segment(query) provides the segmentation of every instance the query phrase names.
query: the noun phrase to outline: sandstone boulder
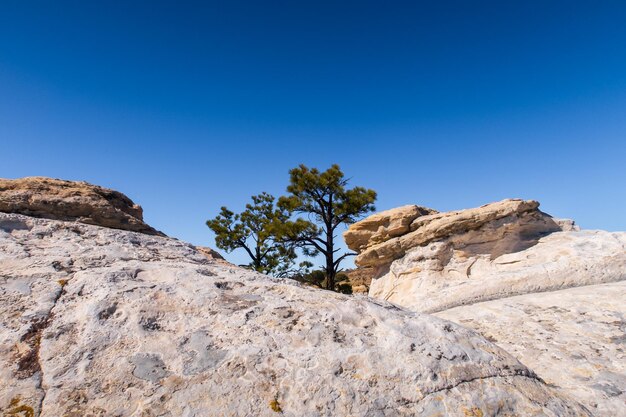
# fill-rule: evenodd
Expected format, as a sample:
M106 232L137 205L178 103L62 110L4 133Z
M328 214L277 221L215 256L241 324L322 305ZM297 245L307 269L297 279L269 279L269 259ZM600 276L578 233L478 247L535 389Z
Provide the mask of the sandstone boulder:
M519 233L549 233L561 229L555 221L537 209L539 205L536 201L528 200L509 199L472 209L426 215L415 218L411 223L407 232L396 237L392 237L383 241L375 240L370 240L355 259L355 263L359 266L377 266L390 263L394 260L402 257L410 249L454 235L476 230L489 223L503 219L515 221L520 220L523 224L523 230ZM362 222L367 224L368 218L351 226L350 229L360 230Z
M19 179L0 179L0 212L11 213L18 213L36 217L69 221L77 221L83 223L156 235L164 235L143 222L142 208L122 193L84 182L69 181L42 177L27 177Z
M351 226L343 235L345 242L349 248L356 251L360 251L367 247L377 243L385 241L390 238L406 234L409 230L410 224L418 217L435 213L436 211L428 208L415 205L408 205L377 213Z
M221 262L228 263L225 259L220 253L213 249L209 247L199 246L195 246L196 250L203 255L208 259L215 262Z
M555 219L538 210L538 203L533 201L506 200L474 209L416 217L406 234L366 245L356 260L358 264L374 267L376 272L369 291L371 297L392 302L418 312L430 312L473 328L517 356L520 360L538 371L539 376L568 395L581 401L598 416L624 415L626 378L623 345L626 335L626 234L601 231L580 231L572 221Z
M192 246L173 239L82 224L0 213L0 408L5 415L58 416L394 416L412 415L471 416L503 415L582 416L591 414L571 399L556 393L514 358L473 331L428 315L412 313L387 303L302 287L293 281L275 279L246 270L209 261Z
M341 272L346 275L351 286L354 294L368 294L370 285L374 274L374 269L370 267L360 268L351 269Z

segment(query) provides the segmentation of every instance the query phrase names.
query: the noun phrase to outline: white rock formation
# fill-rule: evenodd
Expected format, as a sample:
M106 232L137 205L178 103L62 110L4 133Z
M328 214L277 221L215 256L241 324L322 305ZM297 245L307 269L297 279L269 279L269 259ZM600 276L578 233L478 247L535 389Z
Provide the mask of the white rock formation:
M558 291L529 294L454 308L436 314L441 317L480 331L483 335L523 361L524 364L537 371L545 382L562 390L583 403L597 416L623 416L626 408L626 280L621 282L578 287Z
M350 233L346 233L348 246L360 251L356 264L375 268L377 277L371 283L369 293L371 297L389 301L418 312L429 312L476 329L512 353L547 381L581 402L599 416L626 415L626 383L624 347L626 340L626 293L623 288L626 277L626 234L601 231L579 231L571 221L556 220L538 210L537 201L505 200L473 209L419 216L413 219L407 232L382 241L378 239L355 245L350 240ZM357 230L362 226L357 223L351 227ZM377 236L386 235L382 229Z
M513 240L520 244L517 234L502 232L508 225L497 222L486 227L413 248L403 257L391 263L387 273L371 283L369 295L376 298L387 300L419 312L435 312L462 305L523 294L555 290L564 288L626 280L626 233L613 233L602 231L556 232L540 238L527 249L494 255L498 245L510 246Z
M505 416L579 416L591 415L574 401L555 392L512 356L471 330L431 316L408 312L386 303L300 287L296 283L272 278L209 260L191 246L173 239L89 225L0 213L0 408L5 416L370 416Z

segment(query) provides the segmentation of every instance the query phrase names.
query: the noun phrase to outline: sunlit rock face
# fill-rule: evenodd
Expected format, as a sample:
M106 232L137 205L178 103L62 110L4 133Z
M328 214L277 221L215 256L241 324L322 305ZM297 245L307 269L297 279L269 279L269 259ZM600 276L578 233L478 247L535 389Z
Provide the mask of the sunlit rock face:
M143 222L143 212L142 208L120 192L83 182L62 180L44 177L27 177L18 179L0 179L0 212L25 214L30 216L69 221L74 221L101 226L150 234L164 235Z
M457 244L465 246L487 244L485 248L475 248L484 252L488 250L491 256L495 257L508 251L515 251L548 233L561 230L562 226L555 220L538 210L539 202L530 200L509 199L472 209L439 213L431 209L422 208L415 216L402 216L403 220L409 222L403 227L393 227L391 233L393 222L374 222L379 225L377 231L369 235L369 240L356 239L352 236L366 225L373 230L372 219L387 213L390 218L398 209L402 213L407 208L420 206L406 206L374 215L354 224L343 234L349 248L358 252L355 262L360 267L373 266L384 267L401 258L409 251L432 242L443 241L449 238L464 239Z
M436 314L438 316L477 330L490 340L495 342L539 374L544 381L586 405L597 416L613 416L622 415L626 409L626 356L624 349L626 342L626 280L614 283L577 287L557 291L534 293L453 308Z
M395 237L403 235L409 232L411 223L418 217L438 213L435 210L424 207L413 205L404 206L374 214L352 225L343 235L347 245L353 250L361 251L369 247Z
M272 278L208 259L191 245L169 238L84 224L0 213L0 408L6 415L77 416L382 416L420 415L463 416L473 415L576 416L591 415L574 400L555 392L513 357L472 330L432 316L410 312L384 302L304 288L291 281Z
M392 302L418 312L429 312L475 329L507 350L564 393L580 400L596 414L610 416L624 413L626 401L626 375L623 346L626 335L626 295L624 288L626 277L626 233L579 230L572 221L555 219L539 210L537 201L505 200L473 209L421 215L412 219L404 233L351 246L358 251L357 264L376 270L369 292L371 297ZM376 236L385 236L385 225L381 225ZM353 226L358 231L362 226L358 223Z

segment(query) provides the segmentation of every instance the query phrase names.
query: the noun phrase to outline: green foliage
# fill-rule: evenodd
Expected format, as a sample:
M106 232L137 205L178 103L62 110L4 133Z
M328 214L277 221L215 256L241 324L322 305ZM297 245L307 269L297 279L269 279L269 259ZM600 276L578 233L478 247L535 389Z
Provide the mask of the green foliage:
M351 189L345 189L348 182L339 166L335 164L322 173L315 168L310 169L304 165L290 170L290 185L286 188L290 195L279 199L278 206L292 212L312 214L318 223L335 228L342 223L351 224L357 221L365 214L372 212L375 208L373 204L377 196L375 191L361 187L355 187Z
M276 277L296 279L302 281L301 278L305 276L311 272L310 269L313 265L310 261L304 261L299 263L297 267L288 267L281 270L274 274Z
M288 195L280 198L276 205L274 197L265 192L252 197L252 203L247 204L244 211L237 214L223 206L219 215L206 222L214 233L217 247L228 252L241 248L247 252L251 260L247 266L260 272L283 277L289 277L327 289L351 294L352 288L345 274L339 274L341 261L354 253L338 254L339 249L335 248L336 231L339 226L352 224L373 210L377 192L361 187L347 188L348 181L338 165L333 165L324 172L302 165L290 171L290 182L287 188ZM310 271L313 264L307 261L300 263L297 268L292 267L296 257L296 249L300 249L305 256L323 255L326 260L322 270ZM293 219L294 214L305 215Z
M314 256L320 253L325 257L324 273L325 277L323 285L328 290L338 290L336 277L341 261L354 253L346 253L336 257L339 250L335 248L336 230L340 225L352 224L375 209L376 192L362 187L346 188L348 182L339 166L335 164L325 171L321 172L315 168L309 168L303 165L290 170L290 183L287 189L290 195L279 198L278 207L288 213L305 214L307 218L298 218L294 221L284 222L281 227L280 235L282 240L290 242L301 248L306 256ZM348 291L344 284L343 290Z
M290 274L288 276L289 278L294 279L300 282L316 286L320 288L326 288L327 279L326 278L326 272L323 270L315 270L311 271L307 271ZM342 273L338 273L335 278L335 291L347 294L352 294L352 286L347 275Z
M325 279L325 275L324 271L318 270L314 270L312 271L306 271L302 273L298 273L290 275L289 277L303 283L307 283L322 288Z
M338 273L335 278L336 284L336 290L341 293L348 294L352 294L353 292L352 286L347 275L343 273Z
M246 266L262 273L280 275L288 271L296 257L295 247L280 238L284 223L288 221L290 215L285 210L277 208L274 204L275 198L269 194L264 192L252 197L252 203L247 204L243 212L236 214L223 206L219 215L205 223L215 234L216 246L228 252L241 248L245 250L251 259L250 263Z

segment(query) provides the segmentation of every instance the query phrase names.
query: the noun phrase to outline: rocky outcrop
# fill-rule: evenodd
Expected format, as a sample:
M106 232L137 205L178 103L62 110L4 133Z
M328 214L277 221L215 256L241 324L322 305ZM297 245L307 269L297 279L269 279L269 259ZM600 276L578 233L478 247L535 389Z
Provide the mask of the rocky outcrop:
M78 222L106 227L139 232L154 235L164 235L143 222L143 215L142 208L122 193L84 182L69 181L42 177L28 177L19 179L0 179L0 212L11 213L20 213L35 217Z
M213 249L209 247L199 246L195 246L195 249L209 260L215 262L226 264L233 266L234 266L225 260L225 259L220 253Z
M0 408L5 415L60 416L112 415L119 416L203 416L393 416L412 415L471 416L504 415L581 416L590 414L570 398L556 393L513 357L473 331L435 317L408 312L387 303L302 287L293 281L276 279L209 260L192 246L173 239L82 224L0 213Z
M397 259L403 257L408 250L435 241L441 240L451 236L474 231L494 221L513 223L521 230L507 230L507 234L517 233L525 239L524 235L529 234L534 237L539 234L561 230L560 226L551 218L538 210L539 204L535 201L510 199L473 209L430 214L413 218L407 228L399 228L398 232L383 239L384 233L378 233L365 243L355 244L352 234L371 222L368 218L351 226L345 233L344 237L349 248L359 252L354 262L359 266L376 266L388 264ZM403 229L405 233L398 233ZM505 250L510 248L501 248Z
M435 210L415 205L407 205L401 207L377 213L351 226L343 235L347 245L350 249L360 251L376 243L383 242L391 238L405 234L409 232L411 223L418 217L437 213Z
M626 281L614 283L579 287L552 292L534 293L453 308L441 312L436 315L476 330L521 360L524 364L537 371L543 380L551 386L557 387L583 403L597 416L623 416L626 409L626 354L623 349L626 342Z
M516 355L524 363L532 366L540 376L583 403L599 415L611 416L623 414L625 376L623 368L614 364L625 359L620 344L625 336L626 299L622 284L626 278L626 234L601 231L579 231L572 221L558 220L540 211L536 201L506 200L472 209L421 216L414 219L406 233L383 241L373 240L361 246L356 264L375 268L376 273L368 291L371 297L389 301L419 312L430 312L474 328ZM580 370L583 363L592 359L592 363ZM590 301L585 308L576 304Z
M485 228L413 248L402 258L395 261L385 269L385 273L370 284L370 296L394 302L416 311L435 312L462 305L530 293L559 290L564 288L626 280L626 235L599 231L559 232L537 239L521 240L517 234L507 234L506 229L515 225L498 223Z

